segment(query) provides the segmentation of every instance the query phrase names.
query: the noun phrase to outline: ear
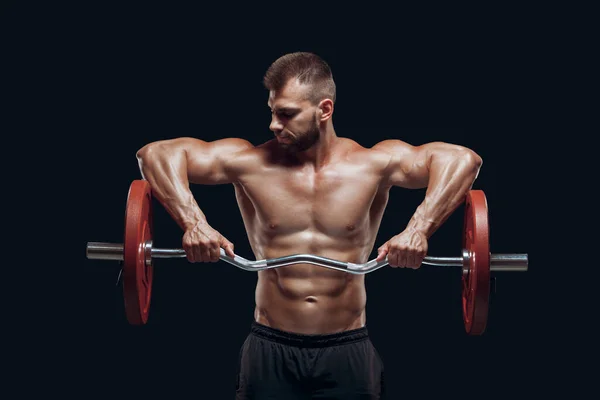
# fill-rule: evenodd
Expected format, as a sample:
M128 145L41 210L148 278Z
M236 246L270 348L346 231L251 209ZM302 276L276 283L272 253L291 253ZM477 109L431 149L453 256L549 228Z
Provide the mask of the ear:
M334 108L334 104L332 100L330 99L324 99L319 102L317 111L317 115L318 119L320 122L324 122L331 118L333 113Z

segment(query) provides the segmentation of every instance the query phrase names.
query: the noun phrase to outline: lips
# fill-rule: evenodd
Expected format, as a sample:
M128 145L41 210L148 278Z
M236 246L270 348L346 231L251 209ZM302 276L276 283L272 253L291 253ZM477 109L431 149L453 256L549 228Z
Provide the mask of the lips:
M278 142L283 143L291 143L291 140L289 136L276 136Z

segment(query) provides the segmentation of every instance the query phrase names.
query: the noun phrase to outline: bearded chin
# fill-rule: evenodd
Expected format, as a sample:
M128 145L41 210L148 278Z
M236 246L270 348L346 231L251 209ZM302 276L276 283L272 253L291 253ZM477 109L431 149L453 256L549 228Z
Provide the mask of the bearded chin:
M302 135L297 142L293 143L292 147L294 152L300 152L305 151L309 149L317 143L320 137L318 125L315 122L309 131Z

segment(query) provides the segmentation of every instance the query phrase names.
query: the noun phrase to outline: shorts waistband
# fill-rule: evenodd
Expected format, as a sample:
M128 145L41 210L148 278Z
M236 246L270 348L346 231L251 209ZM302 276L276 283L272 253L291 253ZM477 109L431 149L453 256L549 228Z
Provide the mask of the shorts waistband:
M327 334L302 334L285 331L266 326L253 320L250 330L251 334L266 339L283 344L299 347L325 347L332 346L365 340L368 338L368 331L366 325L360 328L339 332Z

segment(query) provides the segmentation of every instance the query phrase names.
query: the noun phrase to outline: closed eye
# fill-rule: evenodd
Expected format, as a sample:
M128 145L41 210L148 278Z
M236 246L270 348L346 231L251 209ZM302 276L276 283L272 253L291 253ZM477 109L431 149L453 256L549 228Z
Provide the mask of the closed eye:
M281 108L276 111L275 112L279 118L291 118L298 114L299 110L295 109L285 108ZM273 113L274 112L271 108L271 113Z

